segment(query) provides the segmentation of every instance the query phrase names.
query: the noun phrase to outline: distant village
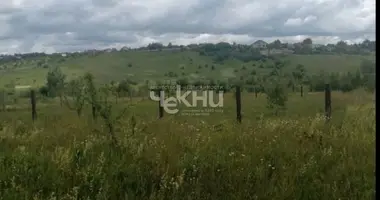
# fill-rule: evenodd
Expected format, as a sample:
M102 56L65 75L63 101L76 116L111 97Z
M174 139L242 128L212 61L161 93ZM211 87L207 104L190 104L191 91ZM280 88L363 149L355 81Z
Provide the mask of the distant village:
M0 54L0 59L11 60L16 60L21 59L41 56L45 55L60 56L65 57L70 55L83 54L92 54L107 53L125 51L176 51L196 49L205 45L208 45L208 43L195 44L183 45L173 45L170 43L166 46L160 43L152 43L144 47L134 48L126 47L126 46L118 49L116 48L108 48L100 50L93 49L75 52L65 52L49 54L45 53L29 53L8 55L4 55ZM278 40L275 41L271 43L268 43L262 40L258 40L253 43L249 45L238 44L234 43L229 45L238 46L249 46L254 49L266 50L270 49L272 53L283 53L288 54L295 53L297 47L302 46L304 42L292 43L282 43ZM336 44L329 44L325 45L321 44L310 44L311 48L316 51L331 52L338 48L340 42L342 45L351 46L342 41L341 41ZM376 41L365 40L362 44L354 44L350 45L365 47L364 50L368 49L368 52L374 51L376 45ZM275 46L272 44L277 41L281 44ZM220 42L223 43L230 44L225 42ZM364 49L362 47L361 51Z

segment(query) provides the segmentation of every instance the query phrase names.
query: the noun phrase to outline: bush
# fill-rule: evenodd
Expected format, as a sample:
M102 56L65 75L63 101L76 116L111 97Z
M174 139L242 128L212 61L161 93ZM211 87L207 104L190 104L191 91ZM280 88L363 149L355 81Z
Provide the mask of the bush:
M43 86L39 88L39 93L43 96L48 97L49 90L47 86Z
M286 84L279 83L282 81L274 80L265 90L265 92L267 96L267 107L272 110L273 110L275 115L278 115L280 112L285 110L286 108L286 103L288 99L288 95L285 87L284 87Z

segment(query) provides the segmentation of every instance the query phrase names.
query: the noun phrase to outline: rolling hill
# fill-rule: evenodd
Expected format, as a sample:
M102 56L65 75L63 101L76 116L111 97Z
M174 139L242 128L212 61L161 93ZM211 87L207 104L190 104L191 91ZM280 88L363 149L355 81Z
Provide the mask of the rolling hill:
M183 78L194 79L199 80L205 78L210 78L219 80L223 79L234 78L247 74L254 70L258 74L263 73L267 73L273 63L272 60L243 62L237 59L231 58L217 63L209 56L202 56L198 52L189 50L183 51L121 51L105 52L93 55L89 54L81 54L77 56L70 56L64 57L60 55L50 56L40 56L36 58L26 58L0 65L0 85L5 85L11 83L18 85L34 85L39 86L45 83L46 75L50 67L59 66L69 79L79 76L87 72L91 72L99 83L106 83L112 81L119 81L125 79L130 79L140 82L148 80L159 80ZM291 55L276 56L286 63L285 69L291 70L298 64L304 65L308 74L315 74L321 72L341 72L356 71L360 66L361 60L366 59L374 60L376 56L352 55L302 55L290 54Z

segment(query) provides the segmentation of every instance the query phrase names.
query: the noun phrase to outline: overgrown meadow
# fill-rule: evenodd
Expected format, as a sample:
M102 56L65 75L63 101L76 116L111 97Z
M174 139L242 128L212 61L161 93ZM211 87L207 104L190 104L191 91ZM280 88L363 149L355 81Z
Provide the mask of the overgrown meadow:
M90 105L84 105L81 116L64 104L60 105L59 100L37 98L37 120L32 123L29 99L21 99L0 113L0 195L1 199L152 199L258 199L262 200L285 199L319 200L342 199L370 199L374 198L375 172L375 116L373 95L363 91L355 91L348 93L332 92L332 118L327 124L324 115L324 93L307 93L302 97L297 93L291 93L284 112L275 117L267 105L266 94L260 94L242 93L242 124L236 123L235 102L232 93L225 93L223 113L211 113L207 116L185 116L165 114L163 118L158 119L158 106L156 102L141 98L110 100L110 111L114 117L112 121L117 145L113 144L106 121L101 118L93 119Z

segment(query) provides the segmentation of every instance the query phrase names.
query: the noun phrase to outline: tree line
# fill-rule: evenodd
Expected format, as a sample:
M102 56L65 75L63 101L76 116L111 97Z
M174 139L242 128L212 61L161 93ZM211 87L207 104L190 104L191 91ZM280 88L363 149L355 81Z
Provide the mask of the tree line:
M183 45L173 45L171 42L166 45L159 42L155 42L142 47L136 48L135 49L124 47L119 51L144 51L148 50L150 51L173 50L193 50L198 52L202 55L215 57L216 62L229 58L236 58L243 61L259 60L266 56L260 54L260 48L255 48L254 45L245 44L241 44L222 42L215 44L211 43L207 43ZM265 49L270 54L272 50L282 50L287 49L292 50L294 54L345 54L366 55L372 52L376 52L376 41L372 41L367 39L359 43L349 44L343 40L339 41L335 44L314 44L311 38L305 38L302 42L292 43L282 42L278 39L269 43L263 48L261 50ZM23 59L52 56L61 56L61 53L48 54L44 53L35 53L31 53L8 55L0 55L0 65L16 61ZM75 57L86 54L98 54L102 52L97 50L88 50L83 52L66 52L65 54L69 57ZM115 49L112 51L118 51Z

